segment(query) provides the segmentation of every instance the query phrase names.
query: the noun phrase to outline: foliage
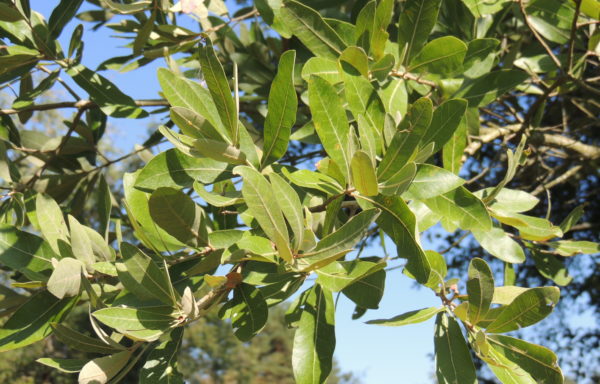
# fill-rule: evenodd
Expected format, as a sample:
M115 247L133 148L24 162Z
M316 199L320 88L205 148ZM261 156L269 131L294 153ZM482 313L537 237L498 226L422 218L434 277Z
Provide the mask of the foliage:
M561 286L569 284L561 259L600 251L596 242L562 239L582 217L582 207L555 222L535 210L542 192L569 180L586 165L594 169L600 150L587 138L570 137L572 131L597 126L598 106L590 96L600 92L592 73L597 67L600 4L595 0L470 1L440 0L313 2L262 0L231 15L222 1L87 1L96 7L79 12L83 1L61 0L47 22L25 0L0 1L1 82L20 86L11 108L1 110L1 176L5 190L0 231L0 262L11 274L12 288L2 287L4 315L10 315L0 332L0 352L18 349L42 340L52 333L74 350L104 352L80 362L49 357L42 363L78 374L79 383L118 382L135 368L141 383L183 383L176 357L186 331L215 307L241 342L258 338L275 306L294 297L285 322L295 330L291 360L296 383L322 383L331 374L335 344L335 293L341 293L356 304L356 318L377 307L385 288L386 267L403 266L405 274L440 298L441 304L370 323L397 327L435 317L436 378L442 383L477 382L475 363L485 363L501 382L564 382L555 353L545 347L503 334L536 324L551 314L561 295L558 286L516 286L512 270L532 258L539 273ZM74 16L99 28L108 27L130 41L131 55L106 59L95 71L82 65L84 26L75 27L66 52L56 39ZM138 150L111 161L99 150L108 117L139 119L152 113L166 119ZM420 237L440 230L472 236L479 246L505 267L502 280L483 258L468 258L468 271L455 279L443 252L423 249ZM167 64L157 72L164 100L133 100L100 72L108 70L130 71L163 57ZM151 158L142 169L123 175L123 200L114 199L105 179L107 167L166 141L173 146ZM67 132L54 138L25 127L33 112L74 107L74 115L65 121ZM397 257L364 257L354 252L375 235L396 245ZM62 324L74 308L88 307L94 339ZM40 104L35 99L56 84L64 87L78 101ZM482 147L501 137L507 146L494 152L505 164L500 172L485 161ZM531 167L547 169L562 151L578 160L541 175L527 173ZM558 96L566 98L559 127L546 127ZM181 12L198 17L200 33L176 24ZM67 76L90 97L84 99L59 76ZM479 166L478 175L466 180L460 169ZM488 172L498 177L494 183L477 185ZM584 117L571 119L566 108L579 108ZM31 73L42 71L48 75L35 86ZM510 184L530 176L531 188Z

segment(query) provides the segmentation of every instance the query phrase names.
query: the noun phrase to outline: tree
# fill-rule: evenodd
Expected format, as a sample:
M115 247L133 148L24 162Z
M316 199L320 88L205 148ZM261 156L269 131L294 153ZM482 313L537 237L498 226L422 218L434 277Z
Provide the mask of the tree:
M475 364L485 363L501 382L564 382L555 354L545 347L504 334L543 321L558 303L561 290L555 286L538 286L539 277L516 287L515 265L536 265L522 270L549 278L559 285L568 283L560 258L599 252L598 244L577 236L561 239L576 227L584 208L556 217L535 210L544 191L568 182L576 187L564 195L578 198L596 189L598 149L593 129L598 124L597 73L599 2L591 0L553 1L388 0L329 2L257 1L230 14L222 1L87 1L96 7L79 12L83 1L61 0L47 22L25 0L0 2L0 36L4 43L0 80L8 86L19 83L19 93L11 108L2 109L2 176L5 191L0 262L11 274L12 285L27 292L4 288L3 308L9 317L0 334L0 351L13 350L40 341L51 333L73 348L105 355L81 362L50 357L44 363L79 373L79 383L119 381L133 369L142 382L183 382L176 359L184 331L217 306L220 319L231 321L234 335L245 343L259 335L274 307L293 297L285 322L295 330L291 361L297 383L324 383L332 368L335 345L334 293L341 293L357 304L356 318L377 307L385 287L386 269L403 265L405 274L440 298L440 307L426 308L369 323L396 327L435 318L436 376L440 382L476 382ZM82 25L75 28L66 54L56 39L74 16L99 28L109 27L130 41L131 55L106 59L94 72L80 63L85 54ZM136 152L111 160L98 150L108 117L145 118L150 109L165 120ZM164 99L134 100L98 72L115 69L129 71L164 57L167 64L157 72ZM152 158L142 169L123 175L123 199L113 199L103 174L106 169L136 153L165 142L173 146ZM65 135L49 137L17 125L15 114L25 126L32 112L74 107ZM86 337L63 324L72 309L88 305L95 337ZM361 257L362 246L374 237L396 244L397 256ZM440 233L442 229L457 236L448 249L424 250L419 236ZM65 87L76 100L40 105L35 99L54 84ZM463 236L485 252L475 259L456 250ZM198 16L199 33L177 25L180 12ZM40 71L49 75L35 86L31 73ZM62 76L67 76L87 95L85 99Z

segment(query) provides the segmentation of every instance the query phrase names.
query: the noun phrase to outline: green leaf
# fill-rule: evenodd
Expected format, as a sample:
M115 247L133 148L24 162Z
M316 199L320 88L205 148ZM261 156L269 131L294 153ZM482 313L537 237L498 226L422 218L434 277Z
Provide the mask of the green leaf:
M71 310L78 300L78 297L59 299L55 298L49 291L41 291L31 296L24 304L20 306L4 324L0 332L0 352L21 348L43 339L52 332L51 323L56 322L61 322Z
M465 100L459 99L450 99L437 107L433 113L431 123L425 133L423 134L420 147L422 148L431 143L435 143L434 152L439 151L451 138L459 126L462 119L466 112L467 104Z
M402 198L398 197L379 196L372 198L363 197L359 195L359 199L367 202L369 206L373 206L381 210L381 214L377 222L383 231L390 236L397 246L398 252L398 256L407 259L406 269L412 274L419 283L426 284L432 271L426 256L418 242L416 231L416 220L414 215L410 210Z
M5 266L13 270L21 272L28 278L32 280L37 280L46 281L52 269L51 258L59 258L52 250L49 244L40 237L30 233L18 230L14 226L4 225L0 225L0 263Z
M180 129L183 134L192 138L203 138L212 139L218 141L224 141L229 142L228 139L223 138L222 130L218 130L204 117L200 115L200 114L185 107L175 106L170 109L170 116L172 120Z
M88 235L88 233L82 225L72 216L68 214L68 218L70 230L70 239L73 255L82 263L83 263L88 272L92 272L93 270L92 264L96 262L93 250L91 240Z
M199 55L202 73L207 85L222 123L225 127L234 145L239 142L238 121L238 111L222 66L215 53L212 43L208 37L205 37L205 45L199 47Z
M398 36L397 41L403 63L408 63L421 49L428 39L431 32L437 21L441 0L409 0L405 3L403 12L401 13L398 28Z
M307 384L324 383L331 372L333 356L335 345L335 309L331 292L317 284L305 292L303 306L298 324L298 328L295 333L293 347L292 362L295 379L298 384Z
M421 98L412 104L393 137L379 166L377 172L379 179L384 181L389 179L395 175L413 156L419 142L429 126L433 115L433 106L430 98Z
M120 245L123 261L116 263L116 267L119 279L125 288L132 293L142 299L157 299L165 304L175 306L177 301L172 288L167 270L161 270L152 259L137 248L129 243L124 242Z
M283 173L292 183L305 188L316 189L328 195L332 195L340 193L344 190L335 179L322 173L306 170L300 170L290 173L284 167Z
M137 55L141 54L154 28L156 16L156 12L153 11L150 17L146 20L142 26L138 31L137 35L134 40L133 45L133 54Z
M335 30L326 23L318 12L311 8L293 0L285 0L280 11L282 16L291 32L316 56L332 59L336 60L346 46Z
M74 330L63 324L57 323L50 323L55 337L59 338L57 339L71 348L84 352L108 354L114 353L118 351L115 347L109 346L103 342ZM124 349L125 347L120 348Z
M247 205L250 213L256 220L267 236L275 243L280 257L288 263L292 261L292 254L289 243L289 237L286 225L282 211L277 201L272 187L263 175L251 168L244 166L234 168L234 173L242 176L243 180L242 194Z
M573 226L574 225L580 220L584 213L584 209L583 205L579 205L570 212L565 219L561 222L560 227L563 233L566 233L570 231Z
M137 107L133 99L119 90L114 84L102 76L80 64L75 66L70 67L67 72L79 86L89 94L91 100L95 102L105 114L113 117L126 118L142 118L148 116L147 112Z
M75 373L80 371L87 362L87 360L75 359L69 359L47 358L40 358L35 361L44 365L58 370L62 372L69 373Z
M518 213L514 213L495 210L491 210L493 216L503 223L513 226L520 231L520 236L526 240L545 241L557 237L561 237L564 235L559 227L555 226L548 220L541 218L529 216Z
M553 248L555 252L562 256L566 257L571 256L578 254L590 254L588 255L596 254L600 252L600 244L593 242L587 241L561 240L560 241L550 242L546 244Z
M367 324L371 324L387 326L400 326L419 323L426 321L435 315L442 311L444 311L444 307L430 307L408 312L394 317L389 319L380 319L367 321Z
M130 308L126 307L114 307L101 309L92 313L97 320L135 340L153 341L159 338L168 329L177 323L177 316L171 307L162 306L160 307Z
M99 181L96 193L97 193L99 224L98 232L99 232L101 237L108 240L108 236L110 228L110 216L112 208L112 195L109 187L104 176L99 177Z
M553 281L558 285L563 286L568 285L573 280L564 264L564 262L552 254L539 252L538 250L532 249L530 248L532 257L534 261L536 268L541 275Z
M344 261L334 262L324 267L317 270L317 283L323 287L334 292L339 292L355 282L380 270L386 266L386 262L375 262L358 259L351 261Z
M477 383L476 373L467 344L464 338L460 327L455 319L445 313L439 313L436 319L434 339L436 366L436 376L440 384L458 384Z
M210 139L197 139L193 141L193 146L196 151L202 155L217 161L232 164L247 164L246 154L236 147L227 143Z
M310 107L313 114L313 119L316 131L320 138L324 148L333 161L335 161L338 166L347 180L351 180L349 171L351 155L349 145L350 129L344 108L340 99L332 85L320 77L315 76L311 76L308 85L308 90Z
M479 320L485 318L491 304L494 293L494 280L491 269L483 259L475 258L470 261L468 272L467 291L469 298L469 305L468 316L472 324L477 324Z
M204 88L198 83L184 78L164 68L160 68L157 73L159 82L165 97L172 107L184 107L198 114L207 120L216 131L217 129L224 141L231 142L228 132L221 121L220 115L208 89Z
M533 209L539 202L538 198L526 192L522 191L505 188L500 189L491 201L487 198L494 192L494 188L488 188L476 192L475 195L480 198L485 200L490 208L502 211L514 212L515 213L524 212Z
M58 298L71 297L76 296L80 293L82 274L84 271L84 266L80 260L67 257L58 261L55 269L47 283L48 291Z
M446 170L429 164L419 164L415 177L408 190L411 195L420 200L424 200L438 196L453 190L464 184L465 180Z
M468 49L463 64L465 77L472 78L477 78L491 71L494 65L497 52L497 48L500 43L499 40L491 38L481 38L479 39L474 39L468 43Z
M157 346L149 353L143 366L140 371L140 375L139 384L156 384L160 383L173 384L184 384L182 376L177 370L177 356L180 351L183 335L184 327L179 327L170 332L169 337Z
M342 82L343 80L342 76L339 70L338 63L336 60L329 59L321 57L312 57L302 66L301 78L308 82L312 74L313 75L321 77L332 84L336 84Z
M374 273L368 275L358 280L342 290L342 293L351 300L359 307L367 309L378 309L379 305L384 293L386 273L385 270L379 270Z
M510 2L510 0L462 0L463 4L465 4L469 10L475 18L480 18L486 15L492 15L496 13L501 10L507 2Z
M399 170L390 178L384 182L380 184L380 189L382 194L388 196L401 195L408 190L416 175L417 167L415 163L411 162L403 167Z
M83 1L84 0L61 0L59 4L54 8L48 22L49 30L49 38L56 39L61 33L66 24L74 17L77 12Z
M296 115L298 104L294 82L294 68L296 53L292 50L285 52L280 58L277 74L274 79L269 93L268 110L264 127L264 138L262 162L262 167L280 158L286 153L291 132L291 129L296 120Z
M443 145L442 160L444 169L448 170L454 174L458 175L462 166L462 160L467 143L467 122L466 118L463 118L455 132L446 144Z
M423 201L432 211L437 213L455 223L461 228L467 230L471 230L488 231L492 229L492 222L485 206L480 200L465 188L462 186L454 190L430 199Z
M492 299L492 303L504 305L508 305L519 295L529 289L521 287L509 285L504 285L506 286L495 287L494 294Z
M503 310L493 322L487 326L487 331L491 333L503 333L520 329L539 322L551 313L558 301L560 296L560 290L556 287L538 287L529 289L518 296L507 306Z
M151 159L142 170L136 180L136 187L153 190L161 187L184 188L191 187L195 179L205 184L211 183L219 179L221 175L225 177L232 175L226 171L227 164L208 158L196 158L188 156L175 149L171 149L162 152Z
M492 102L497 98L523 82L529 78L528 74L519 70L514 70L506 69L488 73L471 81L467 81L456 94L455 97L459 97L467 100L469 107L473 107L484 106Z
M150 7L153 1L149 0L141 0L136 2L132 2L127 4L119 3L112 0L100 0L103 6L109 9L113 12L120 14L132 14L140 12Z
M462 69L462 64L467 51L467 45L463 42L455 37L451 36L445 36L433 40L426 44L420 52L411 61L408 70L412 72L420 73L422 72L434 74L446 77L449 77Z
M522 248L517 242L507 235L503 229L498 227L494 227L490 230L473 230L472 232L475 238L485 250L502 261L509 263L522 263L525 261L526 257Z
M230 318L234 329L234 333L239 340L245 342L250 340L262 330L266 323L268 316L268 309L264 298L259 289L249 284L243 283L235 287L233 298L224 305L220 311L220 316L224 318Z
M378 186L376 173L369 155L363 151L356 151L351 161L351 167L353 183L358 192L366 196L374 196L378 194Z
M269 177L273 191L279 198L278 202L283 214L290 226L294 235L294 244L293 249L298 250L303 240L305 226L304 224L303 207L297 193L282 177L275 173L270 173Z
M490 335L488 338L490 344L497 352L510 361L514 363L533 377L538 382L542 382L550 384L562 384L564 380L562 372L558 364L556 355L550 350L542 346L526 342L512 337L500 335Z
M78 379L78 384L104 384L119 373L127 364L132 354L132 351L125 351L119 352L115 354L94 359L88 362L82 369L79 374Z
M152 193L149 200L149 208L151 217L156 224L178 240L187 245L198 248L208 245L208 238L206 217L201 207L194 202L191 198L180 190L172 188L159 188Z
M300 271L308 271L318 269L334 261L338 258L351 251L358 241L363 237L371 223L376 219L379 214L379 210L375 209L367 209L354 216L336 231L320 240L315 248L298 256L295 260L295 267Z
M243 199L240 191L230 191L218 193L208 192L203 185L197 182L194 182L193 187L198 196L209 204L218 207L223 207L230 206L238 204L243 203Z
M40 192L36 199L36 212L41 231L44 237L48 242L53 251L58 255L62 254L62 250L59 244L62 243L65 245L69 244L69 231L67 227L61 210L57 203L49 196Z

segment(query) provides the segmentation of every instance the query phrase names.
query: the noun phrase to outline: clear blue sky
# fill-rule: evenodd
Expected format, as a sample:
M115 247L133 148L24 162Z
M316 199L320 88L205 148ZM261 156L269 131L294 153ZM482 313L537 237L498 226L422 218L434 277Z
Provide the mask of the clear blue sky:
M403 383L408 384L433 383L434 364L432 359L433 347L433 319L424 323L402 327L383 327L363 324L366 320L391 317L408 311L441 304L431 291L425 289L415 290L412 280L402 274L401 269L388 273L385 294L378 310L369 312L359 321L354 321L350 318L355 307L349 300L342 296L339 301L336 313L336 336L337 340L336 357L343 371L351 371L357 374L365 384ZM156 73L158 67L165 66L164 61L158 60L153 63L137 70L123 74L113 71L105 71L101 74L114 82L125 93L136 99L157 98L159 89ZM100 63L110 57L129 54L130 49L119 47L124 44L124 40L111 37L111 31L105 27L95 31L90 30L90 24L84 24L86 28L84 34L85 48L83 58L83 64L93 69ZM110 119L110 123L118 132L118 139L113 138L116 145L126 152L132 151L134 145L142 142L145 138L150 120ZM48 18L58 1L32 0L31 7ZM68 25L63 32L60 39L63 49L67 48L72 31L77 24L77 20ZM363 256L382 255L382 250L376 247L365 249ZM64 74L62 77L77 89L79 88ZM189 28L197 29L190 18ZM426 249L434 249L430 244L424 244ZM181 16L178 20L182 21L186 16ZM395 249L389 249L391 255Z

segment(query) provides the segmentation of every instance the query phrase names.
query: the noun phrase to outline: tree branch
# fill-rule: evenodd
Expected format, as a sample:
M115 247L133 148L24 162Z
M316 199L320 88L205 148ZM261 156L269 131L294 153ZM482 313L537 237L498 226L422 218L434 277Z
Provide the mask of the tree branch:
M8 115L15 114L26 111L41 111L68 108L93 108L97 107L97 104L90 100L81 100L73 102L62 102L42 104L33 105L20 109L0 109L0 115ZM158 99L149 99L147 100L135 100L135 105L139 107L150 107L171 106L166 100Z

